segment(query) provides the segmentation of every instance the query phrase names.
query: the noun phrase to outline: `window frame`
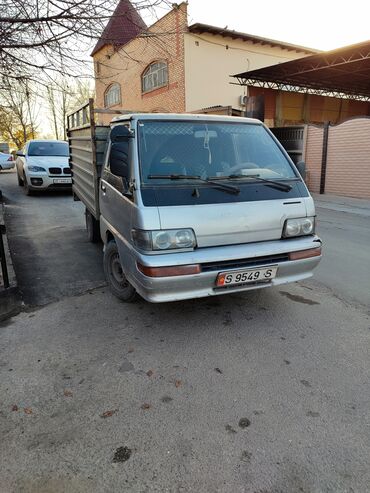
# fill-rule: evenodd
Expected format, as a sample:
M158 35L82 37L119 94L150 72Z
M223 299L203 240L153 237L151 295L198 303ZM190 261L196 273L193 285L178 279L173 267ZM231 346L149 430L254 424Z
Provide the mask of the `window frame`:
M155 60L148 64L141 75L141 91L143 95L164 87L168 87L169 81L169 71L168 64L167 60ZM150 75L153 77L153 73L157 75L157 81L158 79L158 73L164 69L166 69L166 74L165 81L160 84L154 85L148 89L144 89L144 78ZM155 65L162 65L154 71L150 72L151 68Z
M104 107L107 108L121 104L122 100L121 89L121 85L117 82L113 82L107 87L104 93ZM107 98L109 91L111 91L113 87L117 87L119 91L118 92L118 99L116 102L110 103L108 104Z

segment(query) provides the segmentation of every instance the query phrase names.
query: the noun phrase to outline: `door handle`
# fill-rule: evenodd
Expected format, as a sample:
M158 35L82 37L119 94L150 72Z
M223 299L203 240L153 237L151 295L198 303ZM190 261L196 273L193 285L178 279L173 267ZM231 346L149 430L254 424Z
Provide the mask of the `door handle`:
M106 186L102 184L101 186L101 190L103 191L104 194L106 191Z

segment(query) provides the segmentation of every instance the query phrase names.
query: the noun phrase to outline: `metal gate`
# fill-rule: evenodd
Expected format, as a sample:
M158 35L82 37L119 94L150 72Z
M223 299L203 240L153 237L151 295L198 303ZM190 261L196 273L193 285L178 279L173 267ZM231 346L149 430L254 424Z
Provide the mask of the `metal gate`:
M272 128L270 129L286 150L295 164L303 160L304 148L304 144L306 136L306 125L298 125L300 126L278 127Z

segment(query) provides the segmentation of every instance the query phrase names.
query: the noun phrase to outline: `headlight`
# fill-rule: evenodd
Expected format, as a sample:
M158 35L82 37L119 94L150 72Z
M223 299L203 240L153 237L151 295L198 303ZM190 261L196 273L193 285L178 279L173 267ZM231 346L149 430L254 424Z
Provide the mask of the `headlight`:
M283 237L287 238L292 237L314 234L315 230L315 217L307 217L305 218L291 219L287 219L284 226L283 233Z
M42 167L36 166L30 165L32 166L28 166L28 170L32 172L43 172L47 171Z
M192 229L168 230L146 231L133 229L132 232L132 238L134 243L139 249L151 251L152 250L158 251L159 250L181 249L194 248L196 245L196 240L195 235Z

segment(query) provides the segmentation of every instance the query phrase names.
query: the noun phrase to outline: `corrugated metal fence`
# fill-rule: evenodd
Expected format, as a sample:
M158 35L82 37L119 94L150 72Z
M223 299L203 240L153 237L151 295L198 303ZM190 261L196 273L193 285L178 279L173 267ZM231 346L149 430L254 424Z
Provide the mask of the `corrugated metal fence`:
M308 173L307 178L309 189L314 192L331 194L362 198L370 198L370 117L364 117L350 119L340 124L327 126L327 138L325 138L325 127L307 125L306 143L303 157L306 163Z

